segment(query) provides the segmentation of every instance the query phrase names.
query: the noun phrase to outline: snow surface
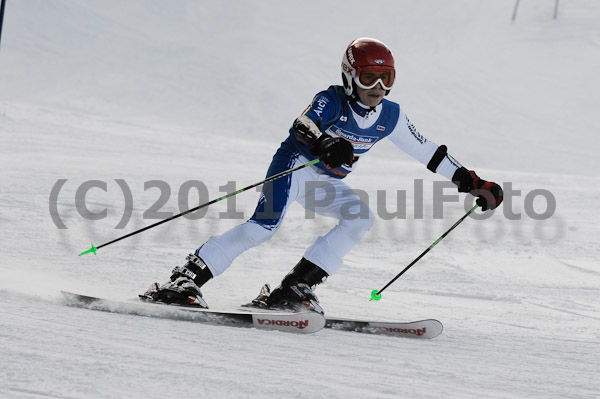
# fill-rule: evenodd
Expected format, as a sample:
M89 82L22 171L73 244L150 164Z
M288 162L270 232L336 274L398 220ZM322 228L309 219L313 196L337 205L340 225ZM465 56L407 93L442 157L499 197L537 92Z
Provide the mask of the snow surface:
M599 179L600 3L596 0L562 0L557 20L552 19L555 0L521 1L516 21L512 24L513 1L357 1L249 2L128 0L124 1L8 0L0 50L0 398L112 398L133 397L296 398L401 397L502 398L600 398L600 356ZM179 212L180 188L186 181L201 180L212 199L224 194L218 188L233 180L238 188L262 180L275 149L316 92L340 81L339 63L346 45L358 36L378 37L394 49L399 77L389 98L400 103L418 129L482 176L521 191L487 220L468 219L383 294L381 302L368 302L370 290L382 287L464 213L463 203L446 203L443 219L433 219L433 183L440 180L389 143L378 144L346 182L368 193L373 210L378 209L377 191L385 189L389 212L397 208L397 190L406 190L406 218L386 220L380 217L363 241L348 255L343 269L316 290L328 314L386 320L440 319L446 327L442 336L428 341L371 336L325 330L310 336L223 327L91 311L65 306L60 289L119 299L131 299L154 281L165 281L173 267L205 240L241 222L218 216L228 208L225 202L214 205L200 221L179 219L100 250L96 256L77 257L79 252L155 222L142 216L159 198L159 188L144 189L145 182L162 179L172 190L161 212ZM264 282L278 283L318 235L327 231L335 222L321 218L306 220L304 210L295 204L277 235L269 242L242 255L226 273L205 286L205 297L214 308L233 308L254 296ZM107 189L91 188L85 202L91 212L108 211L103 220L87 220L77 213L76 190L87 180L105 181ZM123 179L133 194L133 212L126 228L116 229L127 206L116 179ZM253 190L235 197L237 210L249 218L259 195ZM51 218L51 191L59 179L67 179L55 202L66 229L58 229ZM547 203L533 190L546 190L556 199L556 210L548 220L535 220L531 212L544 213ZM413 211L423 181L423 218ZM200 200L192 188L187 202L193 206ZM522 218L509 220L510 211Z

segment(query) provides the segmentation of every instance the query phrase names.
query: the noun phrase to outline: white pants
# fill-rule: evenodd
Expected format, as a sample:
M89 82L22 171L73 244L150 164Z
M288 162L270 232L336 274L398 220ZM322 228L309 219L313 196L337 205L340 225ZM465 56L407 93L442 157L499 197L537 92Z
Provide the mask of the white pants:
M312 210L321 215L338 219L339 223L325 235L319 237L305 252L304 257L332 275L343 265L343 257L358 243L371 227L375 217L366 205L342 180L331 177L313 167L309 166L265 185L255 213L250 220L229 230L220 236L212 237L197 250L196 254L201 257L215 276L224 272L238 255L269 240L275 233L285 215L287 208L293 201L297 201L304 207ZM281 147L275 156L267 175L271 176L282 171L301 165L308 162L307 158Z

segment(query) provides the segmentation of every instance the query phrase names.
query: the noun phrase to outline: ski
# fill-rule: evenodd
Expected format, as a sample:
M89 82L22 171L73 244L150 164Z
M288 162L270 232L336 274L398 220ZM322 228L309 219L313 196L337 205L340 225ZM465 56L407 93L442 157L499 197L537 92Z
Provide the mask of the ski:
M313 311L291 313L281 312L230 311L216 310L165 304L159 302L135 301L119 301L61 291L66 300L68 305L109 312L176 320L181 320L209 324L262 329L307 334L314 333L322 329L326 323L323 315Z
M303 312L286 312L263 310L257 312L248 307L238 311L230 311L206 309L139 300L129 301L118 301L69 292L61 291L66 300L68 305L107 312L186 321L217 325L252 328L307 334L314 333L324 328L341 331L386 335L390 336L416 338L435 338L443 332L443 324L437 320L432 319L410 322L384 322L339 318L326 318L319 313L311 311Z
M341 331L346 331L394 336L398 337L419 338L434 338L440 335L443 330L443 324L437 320L432 319L410 322L382 322L358 320L338 318L327 318L325 328Z

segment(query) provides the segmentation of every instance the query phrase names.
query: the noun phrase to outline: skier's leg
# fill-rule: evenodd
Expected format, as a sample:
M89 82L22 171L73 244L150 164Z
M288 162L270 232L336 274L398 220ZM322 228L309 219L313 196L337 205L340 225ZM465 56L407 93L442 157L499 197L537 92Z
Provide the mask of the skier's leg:
M254 213L248 221L233 228L220 236L212 237L196 251L196 255L202 258L215 277L220 274L229 267L235 258L247 250L263 243L270 239L275 233L282 221L289 204L295 200L298 194L298 180L302 179L303 169L265 184L261 193L259 201ZM298 154L289 151L282 147L276 154L266 176L271 176L294 167L298 165Z
M338 219L339 223L325 235L318 238L315 242L305 253L304 258L314 263L331 275L338 271L343 264L343 258L364 236L370 229L374 221L374 215L365 202L347 185L339 179L328 178L324 180L326 185L333 188L334 197L323 206L315 206L314 211L321 215ZM303 205L307 207L307 199L303 197Z
M324 203L328 205L310 208L319 214L339 219L339 224L324 236L318 238L314 244L307 250L303 258L282 281L280 285L269 295L260 295L252 302L258 306L296 310L305 308L323 312L313 291L314 287L323 281L330 275L336 272L343 264L343 258L362 238L374 223L374 216L367 204L346 185L341 180L319 175L313 181L322 181L325 185L327 195L323 200L315 201L317 199L305 197L307 190L300 188L298 200L305 208L311 203ZM316 194L316 190L309 190L309 195Z
M219 236L212 237L197 250L194 255L188 256L188 262L182 267L176 267L173 271L170 280L162 286L155 285L143 295L158 301L183 303L192 303L206 307L199 288L212 278L224 272L236 257L245 251L266 241L272 237L280 224L288 205L295 199L298 193L296 177L299 171L265 184L256 210L251 219ZM298 162L298 154L287 147L283 144L275 155L266 176L271 176L294 167Z

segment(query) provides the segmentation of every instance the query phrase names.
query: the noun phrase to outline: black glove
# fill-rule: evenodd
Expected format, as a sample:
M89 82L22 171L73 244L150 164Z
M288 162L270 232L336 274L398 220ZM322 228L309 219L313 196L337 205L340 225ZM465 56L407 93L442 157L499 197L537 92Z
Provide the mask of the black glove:
M458 187L458 192L467 192L477 197L476 204L480 206L483 211L490 209L491 210L499 206L503 199L503 192L501 187L494 182L489 182L478 177L474 171L461 167L454 173L452 180Z
M351 166L354 158L354 149L352 144L346 140L340 137L333 137L320 131L321 125L321 118L319 118L315 124L308 116L303 115L295 120L293 126L295 136L298 141L308 146L312 155L319 157L320 161L335 169L343 164Z
M354 157L354 147L350 142L340 137L333 137L323 133L309 148L312 155L319 157L320 161L333 168L339 167L343 164L350 166L352 165Z

